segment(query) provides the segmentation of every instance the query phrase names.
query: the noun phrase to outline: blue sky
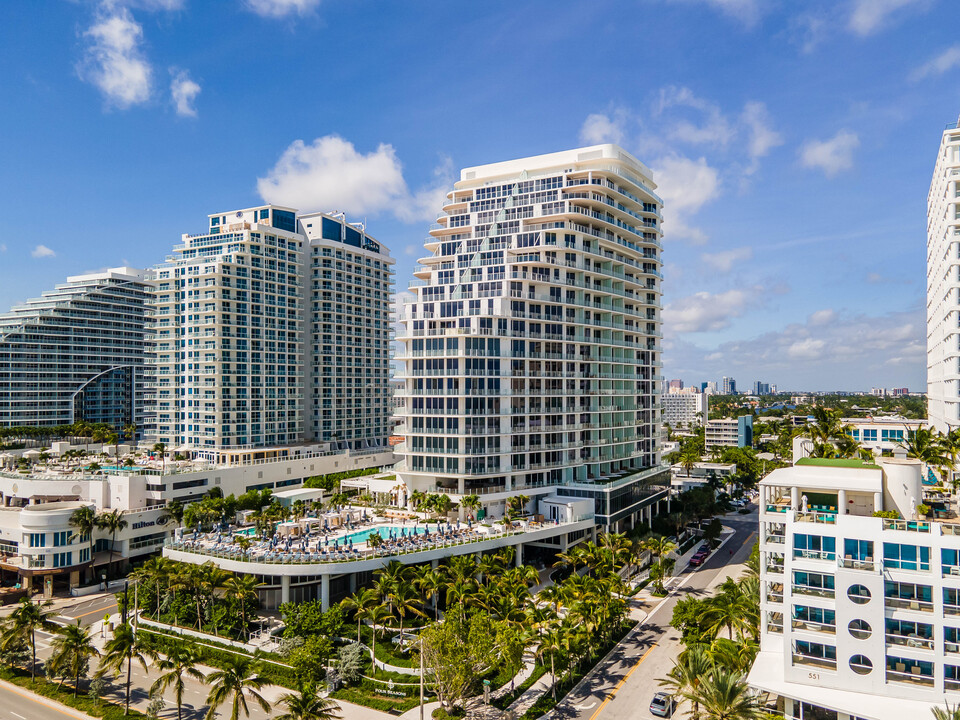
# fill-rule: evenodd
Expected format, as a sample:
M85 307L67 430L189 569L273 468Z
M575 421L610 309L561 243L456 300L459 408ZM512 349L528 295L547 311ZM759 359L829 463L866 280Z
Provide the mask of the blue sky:
M960 11L952 0L633 0L456 3L373 0L52 0L5 2L0 13L0 88L6 101L0 124L0 307L6 308L78 272L126 263L146 267L161 260L183 233L204 230L206 214L270 200L308 210L346 210L397 256L397 289L404 290L443 192L462 167L609 140L618 141L652 167L665 199L665 374L691 382L733 375L743 387L758 378L790 389L868 389L872 385L924 387L925 198L941 132L960 112L960 48L955 31Z

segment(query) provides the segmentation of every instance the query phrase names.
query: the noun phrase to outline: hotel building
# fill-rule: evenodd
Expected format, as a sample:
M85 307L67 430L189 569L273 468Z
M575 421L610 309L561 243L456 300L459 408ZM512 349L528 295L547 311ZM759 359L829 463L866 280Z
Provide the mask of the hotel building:
M627 526L659 495L649 484L668 478L660 465L661 205L647 167L615 145L602 145L464 169L447 198L410 289L416 297L404 305L400 317L404 387L404 442L395 449L404 458L396 469L410 491L443 492L454 497L479 494L486 513L501 515L506 498L521 493L533 499L556 494L594 499L598 525L608 528Z
M937 429L944 433L960 425L960 277L957 272L960 267L960 131L956 123L950 123L943 132L927 200L927 392L929 421Z
M141 408L144 378L145 310L151 287L142 271L124 267L70 277L52 291L0 315L0 427L45 427L71 424L79 420L110 425L119 432L129 423L141 427Z
M960 527L945 506L929 501L936 520L919 517L917 508L924 502L920 461L880 457L876 465L850 460L804 459L789 468L775 470L760 483L761 617L761 649L747 680L756 688L782 698L785 718L892 720L905 717L928 717L932 706L960 702ZM873 516L875 511L894 511L901 520Z
M342 217L316 213L300 215L293 209L269 205L210 215L206 233L185 236L166 263L155 269L156 287L151 316L152 406L154 420L151 437L173 449L223 462L285 457L292 446L313 445L317 451L342 450L363 451L386 447L389 428L390 303L393 260L385 248Z
M662 396L663 410L662 422L669 425L675 429L683 427L691 428L704 425L707 419L709 406L708 395L695 387L691 387L681 390L668 392Z

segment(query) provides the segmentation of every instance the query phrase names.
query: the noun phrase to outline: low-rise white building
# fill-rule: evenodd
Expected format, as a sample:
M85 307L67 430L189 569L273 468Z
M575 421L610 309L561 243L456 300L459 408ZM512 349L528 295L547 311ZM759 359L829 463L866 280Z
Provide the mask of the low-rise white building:
M955 519L926 520L917 513L924 500L920 461L880 457L876 465L854 460L829 460L804 458L793 467L775 470L760 483L761 617L761 649L748 678L750 685L783 698L784 717L892 720L908 717L929 717L931 706L960 702L960 523ZM901 519L873 516L878 511L894 511Z
M701 392L696 388L688 388L677 392L672 391L662 396L663 412L663 423L668 424L673 428L702 426L708 413L708 396L705 392Z

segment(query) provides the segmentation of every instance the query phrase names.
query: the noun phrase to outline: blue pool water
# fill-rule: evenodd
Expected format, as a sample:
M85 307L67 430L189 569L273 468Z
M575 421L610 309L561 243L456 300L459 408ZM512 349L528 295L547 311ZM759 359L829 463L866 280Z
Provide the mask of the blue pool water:
M400 537L402 531L406 536L417 535L422 535L427 532L425 528L418 526L403 527L397 526L380 526L380 527L368 529L352 533L339 539L341 545L348 540L352 540L354 544L358 544L366 542L370 534L374 532L378 533L383 539L389 539L391 531L393 532L395 537Z

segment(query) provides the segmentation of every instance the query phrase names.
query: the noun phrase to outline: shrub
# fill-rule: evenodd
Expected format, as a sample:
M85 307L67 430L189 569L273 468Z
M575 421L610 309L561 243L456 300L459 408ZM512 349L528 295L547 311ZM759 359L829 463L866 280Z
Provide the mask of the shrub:
M339 667L339 673L345 683L352 684L357 682L361 679L366 657L366 653L362 646L354 643L341 647L338 653Z
M900 515L897 511L891 510L883 510L879 511L874 511L872 514L873 517L878 517L888 519L900 519Z
M433 720L456 720L465 716L465 712L464 708L457 706L453 706L449 711L442 707L435 709L432 714Z

